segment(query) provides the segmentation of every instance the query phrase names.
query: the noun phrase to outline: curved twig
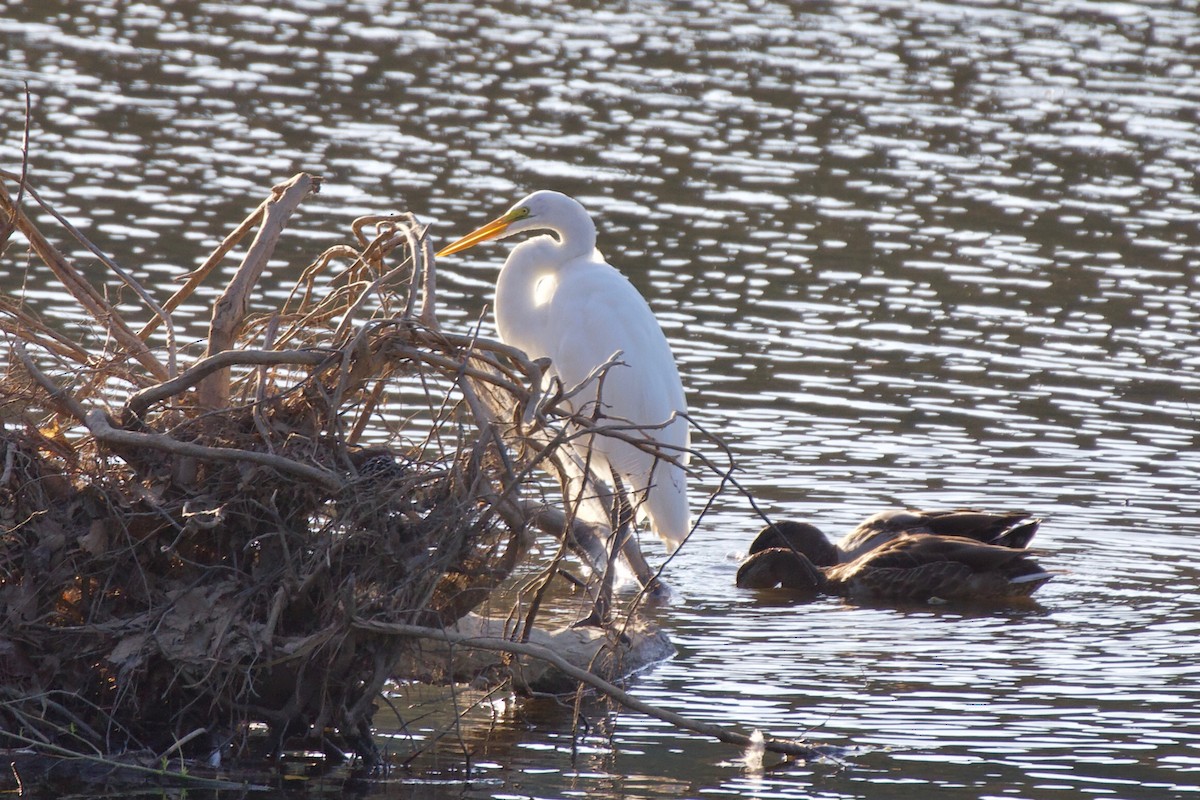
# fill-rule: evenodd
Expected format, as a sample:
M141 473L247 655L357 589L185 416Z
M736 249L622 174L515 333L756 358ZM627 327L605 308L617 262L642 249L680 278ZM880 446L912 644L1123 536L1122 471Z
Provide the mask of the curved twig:
M151 405L182 392L201 382L204 378L218 370L234 366L311 365L320 365L332 357L332 353L313 350L228 350L203 359L175 378L140 391L129 398L125 406L123 415L125 419L140 418Z
M22 343L18 340L13 343L14 351L31 377L46 391L52 402L59 406L67 413L86 424L87 411L75 397L59 386L40 370L26 351Z
M339 341L353 323L354 316L376 291L381 287L389 284L396 280L398 275L405 267L407 262L403 262L377 278L364 289L345 312L341 321L333 336L333 341ZM388 232L379 236L381 237L392 236ZM367 257L365 252L362 259Z
M99 440L111 445L130 448L150 448L183 456L224 461L243 461L263 465L284 473L307 479L332 492L343 488L343 481L332 471L308 465L274 454L230 448L205 446L176 440L166 435L136 432L113 428L103 410L95 409L86 413L85 423L92 434Z

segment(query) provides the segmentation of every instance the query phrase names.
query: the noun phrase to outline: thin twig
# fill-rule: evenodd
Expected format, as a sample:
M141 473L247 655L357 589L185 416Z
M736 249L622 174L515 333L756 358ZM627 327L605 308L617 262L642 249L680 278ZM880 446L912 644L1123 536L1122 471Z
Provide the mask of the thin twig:
M45 390L52 401L77 420L86 424L87 412L75 397L59 386L40 370L29 355L20 341L13 341L13 347L19 359L32 378Z
M10 315L14 320L11 324L0 317L0 329L6 330L15 337L45 349L61 357L70 359L81 365L91 364L93 358L92 354L59 331L45 324L17 300L0 296L0 312Z
M175 741L169 748L157 756L156 761L163 762L188 743L209 732L207 728L197 728L192 731L183 737Z
M87 761L103 765L110 768L128 770L152 777L180 782L199 788L268 791L268 786L197 776L184 771L176 772L124 762L111 758L76 751L49 743L42 743L11 731L5 731L5 737L33 746L38 750L67 758Z
M22 152L20 182L15 203L18 209L22 204L27 184L29 161L29 146L32 117L32 102L28 82L24 80L23 84L25 100L24 126L22 140Z
M341 322L332 337L334 341L340 341L353 323L354 316L368 300L381 288L393 283L404 269L405 262L403 262L377 278L365 288L346 311ZM377 242L385 237L391 237L390 233L381 234Z
M18 193L12 208L9 212L6 219L0 214L0 253L2 253L17 224L16 214L23 202L27 181L29 158L29 142L31 123L31 96L29 90L28 81L24 82L25 104L24 130L22 139L21 156L21 170L18 181Z
M264 208L268 201L264 200L239 226L227 235L201 266L188 275L188 281L170 297L162 306L165 312L170 313L189 297L228 254L262 218ZM157 317L148 322L136 333L143 341L153 332L161 319Z
M166 326L168 353L167 376L173 376L176 372L176 339L174 326L168 311L161 307L153 297L134 277L115 262L64 216L40 197L33 189L29 188L30 195L69 233L111 271L115 273L124 283L132 289ZM23 162L21 182L17 202L19 208L22 194L26 191L25 166Z

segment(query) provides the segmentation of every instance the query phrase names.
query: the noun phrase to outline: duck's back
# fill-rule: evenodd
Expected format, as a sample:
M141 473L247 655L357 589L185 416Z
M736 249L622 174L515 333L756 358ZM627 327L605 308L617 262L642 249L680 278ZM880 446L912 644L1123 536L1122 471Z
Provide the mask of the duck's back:
M1052 577L1031 558L1026 550L986 544L968 538L920 534L902 536L884 543L853 561L830 568L826 572L829 582L843 594L861 599L879 599L925 601L936 600L987 600L1027 596Z

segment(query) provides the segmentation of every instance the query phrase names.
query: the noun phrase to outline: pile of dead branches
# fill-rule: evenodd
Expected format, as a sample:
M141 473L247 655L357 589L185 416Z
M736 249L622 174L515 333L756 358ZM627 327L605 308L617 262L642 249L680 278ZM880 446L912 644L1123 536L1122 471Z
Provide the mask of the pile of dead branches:
M108 300L115 286L93 286L21 210L37 194L0 191L0 251L28 243L26 259L44 282L47 268L90 318L88 341L67 335L15 298L0 300L0 323L8 354L0 394L0 743L103 754L124 751L209 753L236 746L252 722L267 725L279 746L295 735L331 736L369 755L369 724L379 690L412 640L371 630L382 625L447 626L478 605L514 568L529 543L521 491L556 446L512 446L547 412L533 409L540 368L499 343L440 331L434 317L432 260L421 229L411 217L372 218L354 223L354 246L334 247L313 261L286 302L269 313L249 314L253 291L291 212L320 182L303 173L277 188L170 300L160 303L127 272L94 250L118 287L139 297L146 320L140 329ZM205 352L189 359L179 348L171 315L254 230L239 267L215 303ZM60 216L61 231L87 241Z
M567 410L574 388L543 381L543 366L486 337L442 331L436 321L433 259L423 231L412 216L363 218L352 224L353 244L331 248L312 260L280 307L251 311L256 285L293 211L320 183L304 173L279 186L164 303L97 248L18 177L0 171L0 267L26 270L26 285L43 286L52 278L76 301L83 321L43 320L23 298L0 297L4 360L0 377L0 749L99 763L161 775L168 760L184 757L190 766L240 755L263 729L272 752L296 745L375 757L369 727L382 686L392 676L449 680L472 677L461 651L497 652L512 685L532 686L530 661L660 719L746 748L761 741L638 702L594 673L624 674L632 628L554 637L533 629L569 546L602 572L610 530L580 521L579 506L604 499L566 442L595 428L596 422ZM241 261L215 302L202 353L183 346L172 316L237 251ZM525 572L497 618L466 617L514 573L531 543L533 527L559 537L553 558ZM54 235L88 249L107 277L97 286L58 249L24 210L28 204L55 221ZM535 476L547 473L558 478L557 500L546 505ZM767 750L811 756L803 743L766 739ZM672 648L650 629L646 659L662 658ZM623 551L633 564L641 555L627 541Z

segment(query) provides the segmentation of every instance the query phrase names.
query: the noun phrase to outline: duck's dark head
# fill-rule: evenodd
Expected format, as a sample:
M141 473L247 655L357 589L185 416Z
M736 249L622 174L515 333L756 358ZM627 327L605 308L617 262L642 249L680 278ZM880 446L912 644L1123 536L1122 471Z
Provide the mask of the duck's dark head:
M838 562L837 549L819 529L809 523L792 521L780 521L763 528L749 548L750 555L766 549L781 547L790 549L803 555L815 566L832 566Z
M739 567L736 578L736 586L746 589L772 589L777 587L790 590L797 590L816 594L826 586L825 576L806 556L787 547L772 547L753 553Z

